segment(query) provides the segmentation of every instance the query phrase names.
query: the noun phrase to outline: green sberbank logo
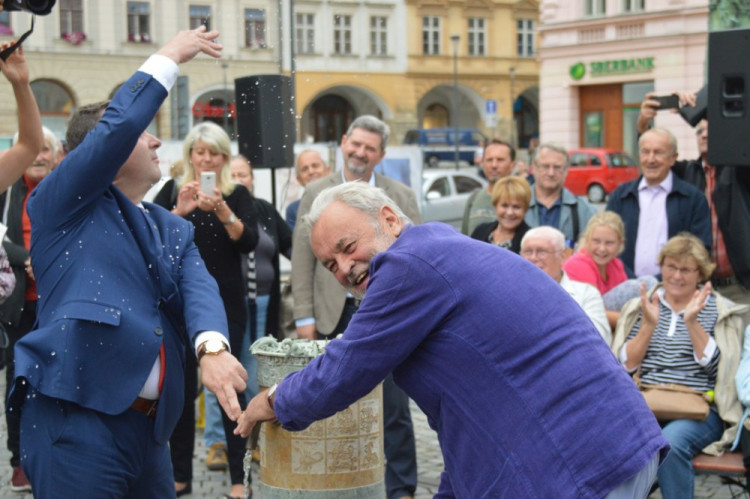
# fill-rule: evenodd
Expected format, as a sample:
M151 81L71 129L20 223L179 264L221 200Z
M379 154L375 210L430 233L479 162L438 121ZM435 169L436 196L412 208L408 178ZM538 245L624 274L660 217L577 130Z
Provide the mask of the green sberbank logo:
M582 62L578 62L570 67L570 76L575 80L580 80L585 76L586 70L585 66Z
M588 63L588 69L583 62L579 62L570 66L569 72L572 79L576 80L580 80L586 75L587 71L590 77L619 75L624 74L647 73L653 71L654 67L654 57L645 57L641 58L618 59L598 61L592 61Z

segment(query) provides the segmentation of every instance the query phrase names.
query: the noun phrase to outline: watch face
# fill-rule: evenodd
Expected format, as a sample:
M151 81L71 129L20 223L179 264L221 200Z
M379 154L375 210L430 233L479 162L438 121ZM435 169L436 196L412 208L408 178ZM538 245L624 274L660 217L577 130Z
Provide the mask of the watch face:
M217 339L209 339L205 345L205 349L206 353L217 353L225 349L223 342Z

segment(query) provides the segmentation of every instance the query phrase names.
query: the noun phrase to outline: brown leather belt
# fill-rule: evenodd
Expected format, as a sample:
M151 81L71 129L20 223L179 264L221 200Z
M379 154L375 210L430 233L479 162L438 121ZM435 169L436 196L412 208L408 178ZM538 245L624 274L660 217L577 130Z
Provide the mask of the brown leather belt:
M131 404L130 409L146 414L148 417L155 418L159 400L155 400L147 399L141 397L137 397L133 403Z

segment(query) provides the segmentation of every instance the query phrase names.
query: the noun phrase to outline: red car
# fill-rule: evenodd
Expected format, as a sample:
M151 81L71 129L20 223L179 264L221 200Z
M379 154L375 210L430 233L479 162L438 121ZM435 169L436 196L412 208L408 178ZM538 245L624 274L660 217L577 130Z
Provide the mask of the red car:
M564 186L576 195L586 195L591 202L600 203L604 201L606 196L622 183L638 178L640 171L636 161L626 152L621 150L598 148L582 148L569 150L570 166Z

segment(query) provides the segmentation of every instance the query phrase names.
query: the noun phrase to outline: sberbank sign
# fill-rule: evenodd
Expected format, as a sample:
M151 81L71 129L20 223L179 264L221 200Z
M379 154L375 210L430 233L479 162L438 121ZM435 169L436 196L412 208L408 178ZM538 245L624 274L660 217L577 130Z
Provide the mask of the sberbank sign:
M570 76L575 80L580 80L586 75L587 69L591 77L618 75L651 72L654 68L654 57L647 57L643 58L618 59L599 61L592 61L588 63L588 68L584 63L580 62L575 64L570 67Z

